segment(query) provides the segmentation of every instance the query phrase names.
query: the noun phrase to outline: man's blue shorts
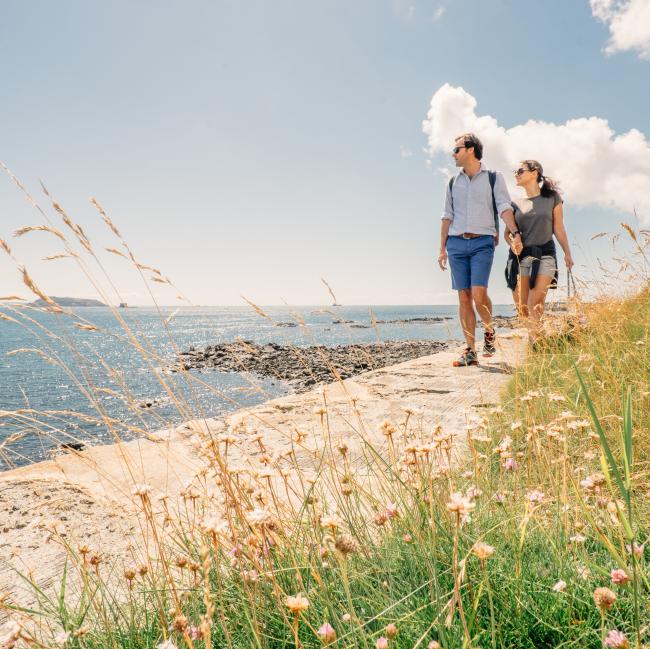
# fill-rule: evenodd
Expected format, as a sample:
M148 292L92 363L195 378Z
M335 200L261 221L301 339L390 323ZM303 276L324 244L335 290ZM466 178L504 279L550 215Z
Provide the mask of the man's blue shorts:
M448 236L446 247L452 276L452 289L457 290L469 289L474 286L480 286L487 287L494 256L495 244L493 235L483 235L478 237L466 239L460 236Z

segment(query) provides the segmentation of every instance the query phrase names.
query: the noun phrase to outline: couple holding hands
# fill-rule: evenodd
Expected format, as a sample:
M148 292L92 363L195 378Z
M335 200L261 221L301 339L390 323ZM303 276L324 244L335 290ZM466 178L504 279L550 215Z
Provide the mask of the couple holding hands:
M475 339L476 319L475 306L484 326L483 356L492 356L496 350L492 305L487 289L496 246L499 240L499 217L505 224L504 236L510 247L505 275L519 315L527 320L532 342L539 337L547 290L556 287L558 268L554 237L562 248L566 267L571 270L573 263L563 219L562 199L555 182L544 175L542 165L535 160L523 160L515 172L516 184L526 192L521 198L511 201L503 176L499 173L488 170L482 161L483 145L475 134L467 133L456 138L452 153L459 173L450 179L447 186L444 212L442 217L439 265L444 271L449 261L453 289L458 291L460 320L467 346L454 366L478 365Z

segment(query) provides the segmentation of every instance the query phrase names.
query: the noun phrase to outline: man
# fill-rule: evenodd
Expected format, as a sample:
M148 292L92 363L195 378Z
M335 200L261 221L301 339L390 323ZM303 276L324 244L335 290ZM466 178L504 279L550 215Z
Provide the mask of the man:
M496 215L500 215L510 231L514 233L513 250L518 254L523 247L520 234L514 219L509 195L502 174L490 172L482 162L483 145L474 133L467 133L456 138L453 153L455 164L462 169L447 185L445 208L442 217L440 254L437 261L444 271L448 259L451 270L453 289L458 291L460 320L467 346L459 359L453 362L454 366L478 365L475 337L476 321L475 305L485 328L483 350L485 357L495 354L495 334L492 313L492 304L487 291L488 283L494 255L494 249L498 242L498 220Z

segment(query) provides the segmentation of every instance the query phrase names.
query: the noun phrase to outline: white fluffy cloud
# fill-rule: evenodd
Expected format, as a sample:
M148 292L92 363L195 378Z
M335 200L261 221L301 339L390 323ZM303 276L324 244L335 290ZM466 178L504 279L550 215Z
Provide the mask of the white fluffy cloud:
M545 173L559 180L566 199L574 204L585 205L594 204L617 209L632 214L635 210L645 222L650 222L650 143L640 131L634 129L619 135L614 132L605 119L597 117L576 118L560 124L531 120L511 128L501 127L493 116L476 114L477 100L462 88L445 84L433 95L429 112L423 123L423 130L427 135L430 155L444 151L449 154L456 136L469 131L475 132L484 143L484 160L488 166L506 172L506 177L511 183L514 166L522 159L536 159L543 165Z
M641 58L650 59L650 0L590 0L592 14L606 24L609 28L611 36L605 52L612 53L619 51L632 50L638 51Z

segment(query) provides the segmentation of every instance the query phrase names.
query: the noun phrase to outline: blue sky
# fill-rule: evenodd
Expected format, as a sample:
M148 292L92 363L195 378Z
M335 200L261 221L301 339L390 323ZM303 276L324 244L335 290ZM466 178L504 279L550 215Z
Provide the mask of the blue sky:
M450 162L445 153L429 153L422 127L433 94L447 82L476 98L478 115L491 115L507 129L533 119L556 123L591 115L606 119L617 135L635 129L650 137L650 63L631 50L607 54L608 26L595 18L587 0L533 2L456 0L449 2L414 0L253 2L235 1L26 2L9 0L0 9L0 60L4 93L0 108L0 157L40 199L40 179L88 233L97 249L116 244L86 199L93 194L103 203L140 259L162 269L195 304L241 304L240 294L260 303L318 304L329 300L320 278L327 278L342 304L453 303L448 276L435 268L444 178L437 170ZM573 205L567 195L566 220L581 278L589 278L596 259L610 253L606 239L590 240L592 234L634 219L623 210L582 203ZM48 236L38 233L9 242L44 290L56 295L94 295L70 259L42 263L39 258L61 250ZM0 179L0 236L9 240L14 228L43 222L6 177ZM129 303L147 303L144 288L122 260L105 255L110 272ZM26 294L11 260L0 257L1 294ZM490 288L495 301L508 301L501 270L506 250L500 247ZM163 303L173 303L175 292L153 287Z

